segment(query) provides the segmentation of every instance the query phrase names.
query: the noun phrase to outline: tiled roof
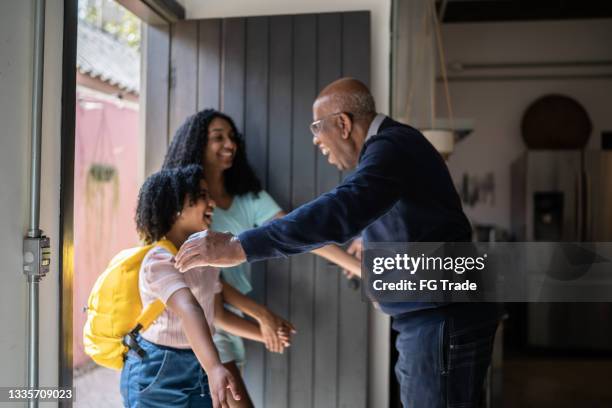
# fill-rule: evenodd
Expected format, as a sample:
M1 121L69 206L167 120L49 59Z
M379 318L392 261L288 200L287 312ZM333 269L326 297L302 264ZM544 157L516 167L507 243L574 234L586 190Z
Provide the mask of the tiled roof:
M140 52L117 39L110 34L79 19L78 26L77 59L77 69L81 73L101 80L128 92L139 93L140 77Z

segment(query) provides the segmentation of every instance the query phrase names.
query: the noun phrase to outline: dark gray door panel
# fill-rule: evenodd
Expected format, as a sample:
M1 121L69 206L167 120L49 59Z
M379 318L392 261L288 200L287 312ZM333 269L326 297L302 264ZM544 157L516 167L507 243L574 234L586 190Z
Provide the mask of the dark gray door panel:
M170 44L159 42L146 44L150 52L159 46L161 55L170 55L168 97L147 98L147 120L157 125L151 131L166 135L167 142L186 116L208 107L219 109L233 117L244 136L249 159L265 188L285 210L289 211L336 186L343 176L316 151L308 127L312 119L312 102L323 86L342 76L353 76L369 84L370 70L370 12L339 13L181 21L170 26ZM282 355L267 353L262 345L247 342L248 361L244 375L256 407L365 407L367 399L367 341L368 321L367 304L361 301L360 292L348 287L338 268L307 253L296 257L254 264L252 269L253 297L284 317L288 317L299 328L290 351ZM157 85L147 81L145 86L148 92Z

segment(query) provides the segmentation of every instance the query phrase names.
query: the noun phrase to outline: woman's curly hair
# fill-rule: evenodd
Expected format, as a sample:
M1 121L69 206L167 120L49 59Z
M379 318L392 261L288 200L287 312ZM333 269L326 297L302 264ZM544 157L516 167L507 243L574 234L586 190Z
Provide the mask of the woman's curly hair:
M148 177L141 188L139 193L135 219L138 233L145 243L150 244L163 238L171 229L176 219L178 213L182 211L185 197L189 196L192 203L196 202L201 193L200 182L203 177L203 168L197 164L187 166L160 170Z
M233 161L232 167L224 171L224 186L227 192L233 196L249 193L257 194L262 189L260 181L247 160L244 141L243 137L238 131L234 122L229 116L213 109L206 109L188 117L182 125L178 128L168 149L162 167L167 168L178 167L193 164L204 165L203 159L208 139L208 128L213 119L222 118L230 124L234 134L234 140L237 146Z

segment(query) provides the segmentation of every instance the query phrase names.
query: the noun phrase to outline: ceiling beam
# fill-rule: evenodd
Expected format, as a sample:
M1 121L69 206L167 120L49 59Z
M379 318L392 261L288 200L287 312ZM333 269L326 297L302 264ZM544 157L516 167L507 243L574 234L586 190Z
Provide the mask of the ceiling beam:
M185 9L175 0L115 0L146 23L152 25L164 25L174 23L185 18Z
M444 18L444 23L463 22L509 21L549 20L604 18L612 18L612 1L596 1L588 0L578 1L556 0L532 1L510 0L447 0L445 9ZM438 1L438 7L442 7L443 1Z

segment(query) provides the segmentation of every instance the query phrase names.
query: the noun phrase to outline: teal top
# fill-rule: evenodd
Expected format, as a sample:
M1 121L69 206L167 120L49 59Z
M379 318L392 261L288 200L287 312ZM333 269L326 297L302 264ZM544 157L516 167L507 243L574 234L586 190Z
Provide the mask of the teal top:
M278 205L268 193L263 190L257 194L249 193L234 197L231 206L226 210L219 208L215 208L213 214L211 227L212 231L227 232L237 235L249 229L263 225L267 221L273 218L281 209ZM247 262L234 267L221 269L221 275L225 281L243 294L250 292L252 288L250 280L250 266Z

